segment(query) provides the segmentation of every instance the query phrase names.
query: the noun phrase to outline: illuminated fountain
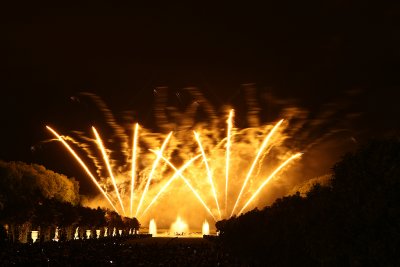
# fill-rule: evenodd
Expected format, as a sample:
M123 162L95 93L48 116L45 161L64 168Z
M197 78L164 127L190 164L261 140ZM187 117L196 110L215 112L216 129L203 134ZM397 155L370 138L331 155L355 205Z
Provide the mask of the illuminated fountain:
M185 222L178 216L175 222L172 223L170 228L170 232L174 233L173 234L173 235L180 236L187 235L189 232L189 228L186 222Z
M110 207L121 215L132 217L147 221L161 210L173 219L178 213L189 219L204 214L207 220L216 221L238 215L263 203L259 197L274 178L278 178L287 167L302 155L281 146L286 137L284 131L288 124L282 119L272 125L268 124L240 129L234 127L235 113L233 109L227 110L224 116L217 116L215 111L209 112L210 123L200 123L184 124L185 121L195 121L197 108L202 105L210 106L205 98L200 97L202 101L194 101L182 119L182 126L177 122L173 132L158 133L141 127L135 122L128 131L117 124L108 110L109 123L118 134L123 149L117 152L123 154L125 159L122 163L113 158L114 151L107 146L115 142L103 141L101 134L95 127L91 128L93 138L89 138L80 134L78 141L70 136L59 135L52 127L46 127L77 161L95 185L106 202L103 206ZM186 210L189 214L181 213L179 204L173 209L159 207L169 200L163 196L174 193L174 198L168 199L182 203L190 199L191 208ZM189 227L179 216L171 233L188 233L188 229L180 230L179 227ZM87 153L86 160L73 148L78 148ZM111 235L115 237L117 233L115 227ZM203 234L205 229L206 221L203 225ZM91 164L85 164L89 159ZM95 172L90 169L97 168ZM198 91L194 96L198 97ZM106 230L104 236L108 236Z
M149 224L149 234L153 235L152 236L152 237L156 237L157 235L157 229L156 224L154 219L151 219L150 223Z
M208 235L210 234L209 225L207 221L205 219L205 221L202 226L202 235Z

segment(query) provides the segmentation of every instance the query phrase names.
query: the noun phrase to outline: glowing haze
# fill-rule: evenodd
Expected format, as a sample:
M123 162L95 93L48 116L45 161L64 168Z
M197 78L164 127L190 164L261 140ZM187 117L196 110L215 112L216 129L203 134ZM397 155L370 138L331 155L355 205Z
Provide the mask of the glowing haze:
M89 177L96 185L101 194L93 200L92 205L110 208L123 215L137 217L143 224L154 218L158 225L169 226L180 216L176 224L180 223L181 218L193 229L204 229L203 222L219 220L243 213L263 204L263 195L268 194L269 183L274 180L284 179L285 172L302 154L281 146L285 138L284 131L288 124L283 118L271 124L250 127L241 129L235 128L235 113L233 109L226 109L220 115L213 111L207 101L198 91L191 89L195 100L181 115L181 121L175 121L170 125L160 106L160 102L156 102L156 117L162 132L147 129L138 122L132 123L127 131L117 124L108 109L106 113L109 120L118 131L121 142L128 142L121 145L122 151L113 151L108 147L109 139L103 139L101 129L92 127L92 135L81 139L93 145L87 145L84 152L81 144L70 136L62 135L53 127L46 127L78 162ZM207 115L208 121L196 123L196 114L201 108ZM120 162L112 157L118 152L124 155L124 162ZM90 154L84 154L89 147L93 148Z

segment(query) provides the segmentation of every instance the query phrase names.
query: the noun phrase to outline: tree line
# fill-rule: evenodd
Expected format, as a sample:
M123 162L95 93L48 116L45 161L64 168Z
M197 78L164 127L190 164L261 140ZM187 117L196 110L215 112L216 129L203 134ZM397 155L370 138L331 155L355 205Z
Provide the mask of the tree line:
M40 230L40 237L42 241L49 241L54 237L56 230L62 239L69 240L73 238L77 230L80 237L84 236L84 230L92 230L92 234L98 229L102 229L102 236L107 226L109 236L114 228L125 232L139 230L140 224L136 218L123 217L114 211L99 208L95 209L84 207L80 205L79 184L76 180L54 172L40 165L34 164L28 164L21 162L8 162L0 161L0 227L1 225L0 234L4 240L6 238L13 242L27 242L30 237L29 233L33 230Z
M332 169L332 177L328 186L314 185L306 195L296 194L278 199L270 206L266 207L261 210L255 209L241 216L217 222L216 226L220 233L220 241L222 245L238 255L248 259L256 259L267 266L400 266L400 260L399 254L400 242L400 139L393 138L382 140L374 140L360 148L356 152L345 155Z

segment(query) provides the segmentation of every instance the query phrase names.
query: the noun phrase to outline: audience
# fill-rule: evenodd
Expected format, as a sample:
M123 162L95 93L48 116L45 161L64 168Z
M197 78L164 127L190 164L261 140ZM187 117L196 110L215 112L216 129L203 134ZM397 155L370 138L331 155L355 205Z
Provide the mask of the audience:
M207 241L201 242L192 242L188 239L183 242L181 240L171 239L167 242L164 238L157 242L132 242L133 236L128 237L121 237L81 240L76 240L64 242L54 242L27 244L8 244L2 247L0 251L0 260L1 266L21 265L32 266L140 266L260 266L254 263L245 263L222 250L216 242Z

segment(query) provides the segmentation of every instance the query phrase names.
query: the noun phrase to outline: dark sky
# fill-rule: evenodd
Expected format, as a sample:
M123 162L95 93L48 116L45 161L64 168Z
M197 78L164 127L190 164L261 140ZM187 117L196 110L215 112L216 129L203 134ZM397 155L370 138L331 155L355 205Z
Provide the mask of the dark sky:
M148 120L154 96L153 89L158 86L166 86L177 91L187 86L197 86L217 105L241 102L239 92L243 83L254 83L261 93L268 92L278 99L294 99L297 104L318 113L323 103L346 100L346 92L353 91L361 92L354 98L349 112L361 112L362 116L353 127L360 127L367 136L383 135L399 131L400 47L400 4L381 1L263 1L258 5L245 4L211 5L194 4L187 6L169 4L142 6L134 4L124 6L112 1L75 6L55 1L41 5L36 2L10 4L1 7L0 56L1 122L0 159L46 163L43 157L38 158L30 149L33 144L50 137L43 127L48 122L63 130L69 130L80 123L82 109L71 97L83 91L92 92L102 97L114 111L137 110L139 119Z

